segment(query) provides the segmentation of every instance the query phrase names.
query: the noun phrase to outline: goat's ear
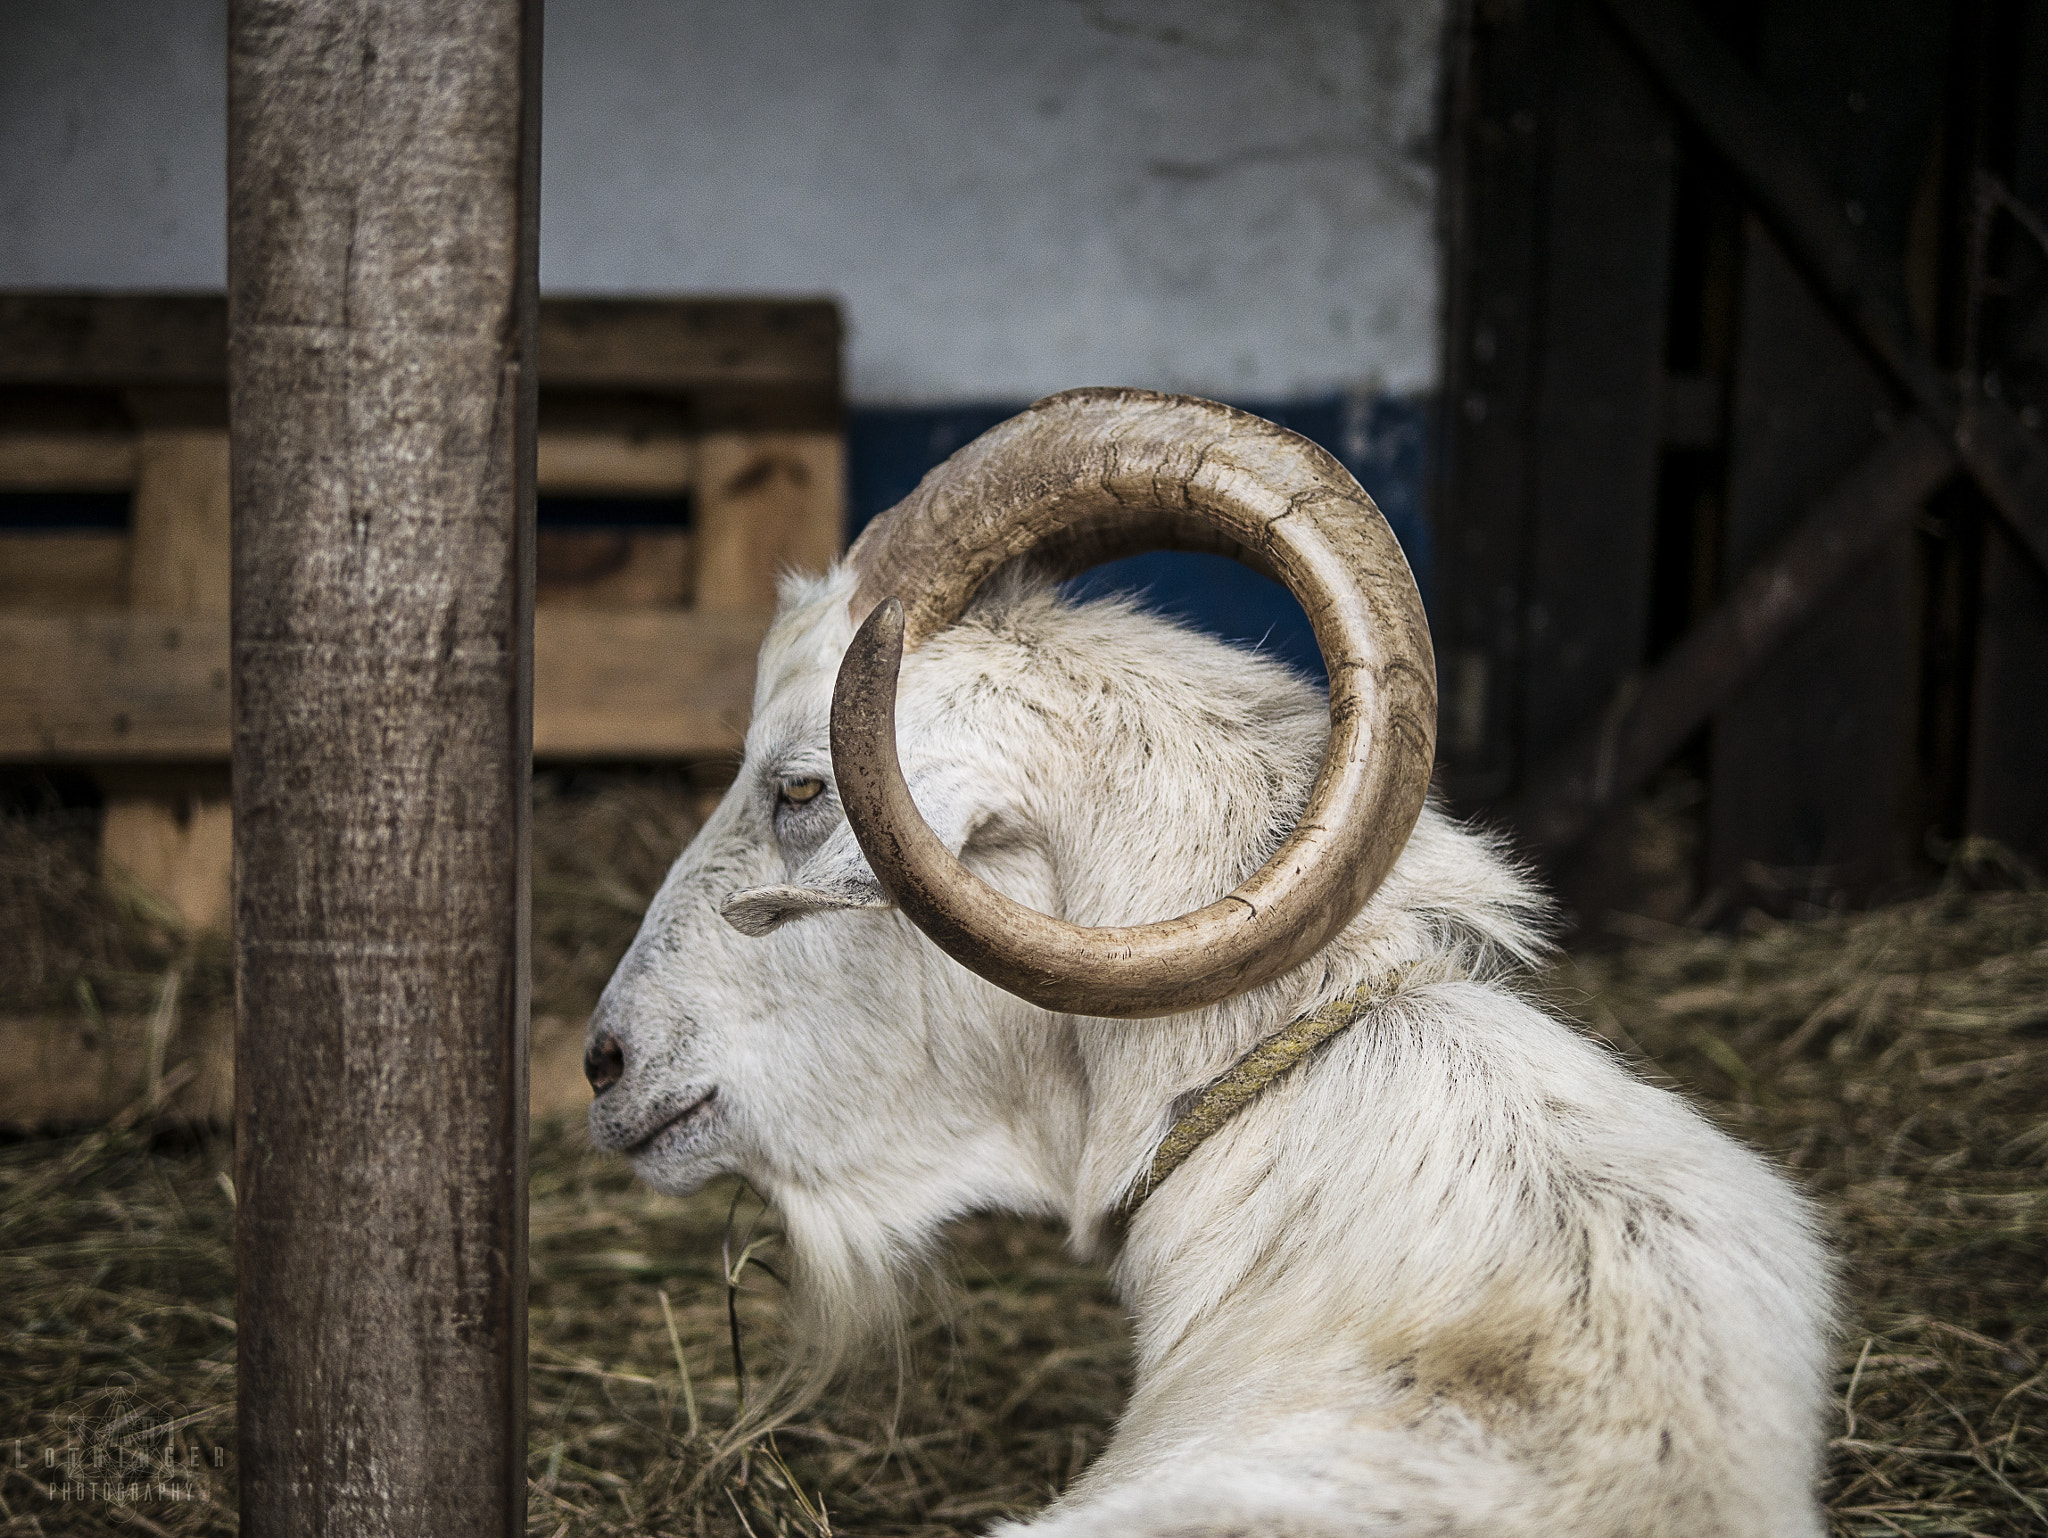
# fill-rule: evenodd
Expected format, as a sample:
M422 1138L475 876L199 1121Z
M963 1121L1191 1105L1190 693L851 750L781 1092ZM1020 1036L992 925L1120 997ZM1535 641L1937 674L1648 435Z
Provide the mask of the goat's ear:
M792 919L819 912L855 909L889 909L895 906L874 875L847 825L842 822L788 882L733 891L720 905L720 914L739 931L753 937L764 936ZM920 778L913 790L921 807L928 809L928 822L955 856L989 815L969 785L932 776Z
M791 919L822 911L854 909L886 909L894 906L860 852L848 829L841 828L786 883L748 888L733 892L720 905L720 914L739 931L753 937L764 936Z

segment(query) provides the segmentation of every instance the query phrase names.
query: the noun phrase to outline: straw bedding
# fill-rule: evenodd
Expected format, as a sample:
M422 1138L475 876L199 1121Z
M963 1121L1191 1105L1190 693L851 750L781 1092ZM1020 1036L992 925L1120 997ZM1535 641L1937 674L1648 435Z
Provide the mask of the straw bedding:
M1730 935L1639 925L1619 948L1562 961L1545 980L1556 1003L1796 1172L1832 1214L1850 1288L1826 1499L1838 1534L2040 1534L2048 1521L2048 899L1963 860L1937 892L1877 912L1792 923L1754 917ZM731 1184L678 1203L636 1188L616 1163L588 1152L574 1126L542 1125L533 1142L530 1526L534 1534L964 1534L1048 1500L1105 1442L1127 1384L1126 1323L1095 1272L1066 1260L1048 1226L997 1217L966 1221L901 1370L881 1359L770 1438L731 1443L744 1394L759 1403L783 1358L773 1216ZM232 1197L224 1132L150 1126L146 1104L124 1125L0 1144L0 1533L217 1533L234 1527ZM0 825L0 925L20 941L0 956L0 1010L156 1009L172 975L188 1016L225 1007L225 957L91 876L89 828L19 816ZM536 830L536 1007L563 1013L588 1007L666 862L693 824L696 799L682 782L644 779L542 788Z

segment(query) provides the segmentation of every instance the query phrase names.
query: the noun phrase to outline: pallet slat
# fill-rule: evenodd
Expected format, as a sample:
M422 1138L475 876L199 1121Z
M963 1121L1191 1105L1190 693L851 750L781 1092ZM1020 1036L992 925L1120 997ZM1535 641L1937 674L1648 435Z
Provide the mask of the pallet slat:
M542 386L607 388L706 389L735 386L791 388L816 387L837 391L842 337L837 304L830 300L734 300L701 301L543 298L540 310L540 353Z
M777 578L784 569L822 571L837 553L842 521L844 466L843 442L837 434L818 432L712 433L704 436L697 513L696 603L707 610L773 605Z
M118 607L128 591L129 538L126 534L100 531L9 533L0 544L0 611L64 612Z
M686 436L587 431L553 432L542 430L538 437L537 487L542 495L653 496L681 494L692 485L696 471L696 444Z
M755 657L771 616L768 610L600 612L558 608L535 611L535 756L565 759L649 758L734 754L742 741L751 706Z
M716 391L722 388L838 391L842 324L834 300L543 298L540 307L541 384L545 387ZM222 294L0 293L0 383L66 385L223 385L226 378L226 300Z
M126 491L137 480L139 440L134 433L62 433L0 429L0 491L29 490L59 490L83 492Z
M224 616L169 617L107 612L69 615L0 613L0 762L224 761L230 746L229 633ZM754 657L769 616L761 610L604 613L558 608L537 612L535 642L535 753L546 758L615 759L728 753L739 747L751 701Z
M0 758L14 761L169 760L225 759L229 747L228 621L225 616L165 617L116 612L63 615L0 614Z

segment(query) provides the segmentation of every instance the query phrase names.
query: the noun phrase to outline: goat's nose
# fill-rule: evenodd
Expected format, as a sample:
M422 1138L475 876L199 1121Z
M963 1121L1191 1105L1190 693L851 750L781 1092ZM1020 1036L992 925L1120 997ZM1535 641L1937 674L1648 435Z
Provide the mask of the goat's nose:
M624 1053L616 1038L608 1031L599 1034L587 1049L584 1060L584 1071L594 1093L600 1095L621 1078L624 1071Z

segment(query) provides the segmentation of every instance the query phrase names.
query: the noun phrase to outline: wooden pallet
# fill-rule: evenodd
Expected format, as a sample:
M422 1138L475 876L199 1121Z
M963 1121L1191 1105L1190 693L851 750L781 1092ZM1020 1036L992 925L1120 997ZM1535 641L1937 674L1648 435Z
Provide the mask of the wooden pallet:
M0 763L77 765L95 771L107 796L102 858L203 928L224 925L228 914L229 596L225 301L217 295L0 294L0 492L121 492L133 499L126 530L0 534ZM737 750L750 704L753 661L782 569L820 570L840 551L844 513L840 315L831 300L543 299L538 487L544 497L689 499L687 527L542 529L537 552L535 755L557 761L701 759Z

